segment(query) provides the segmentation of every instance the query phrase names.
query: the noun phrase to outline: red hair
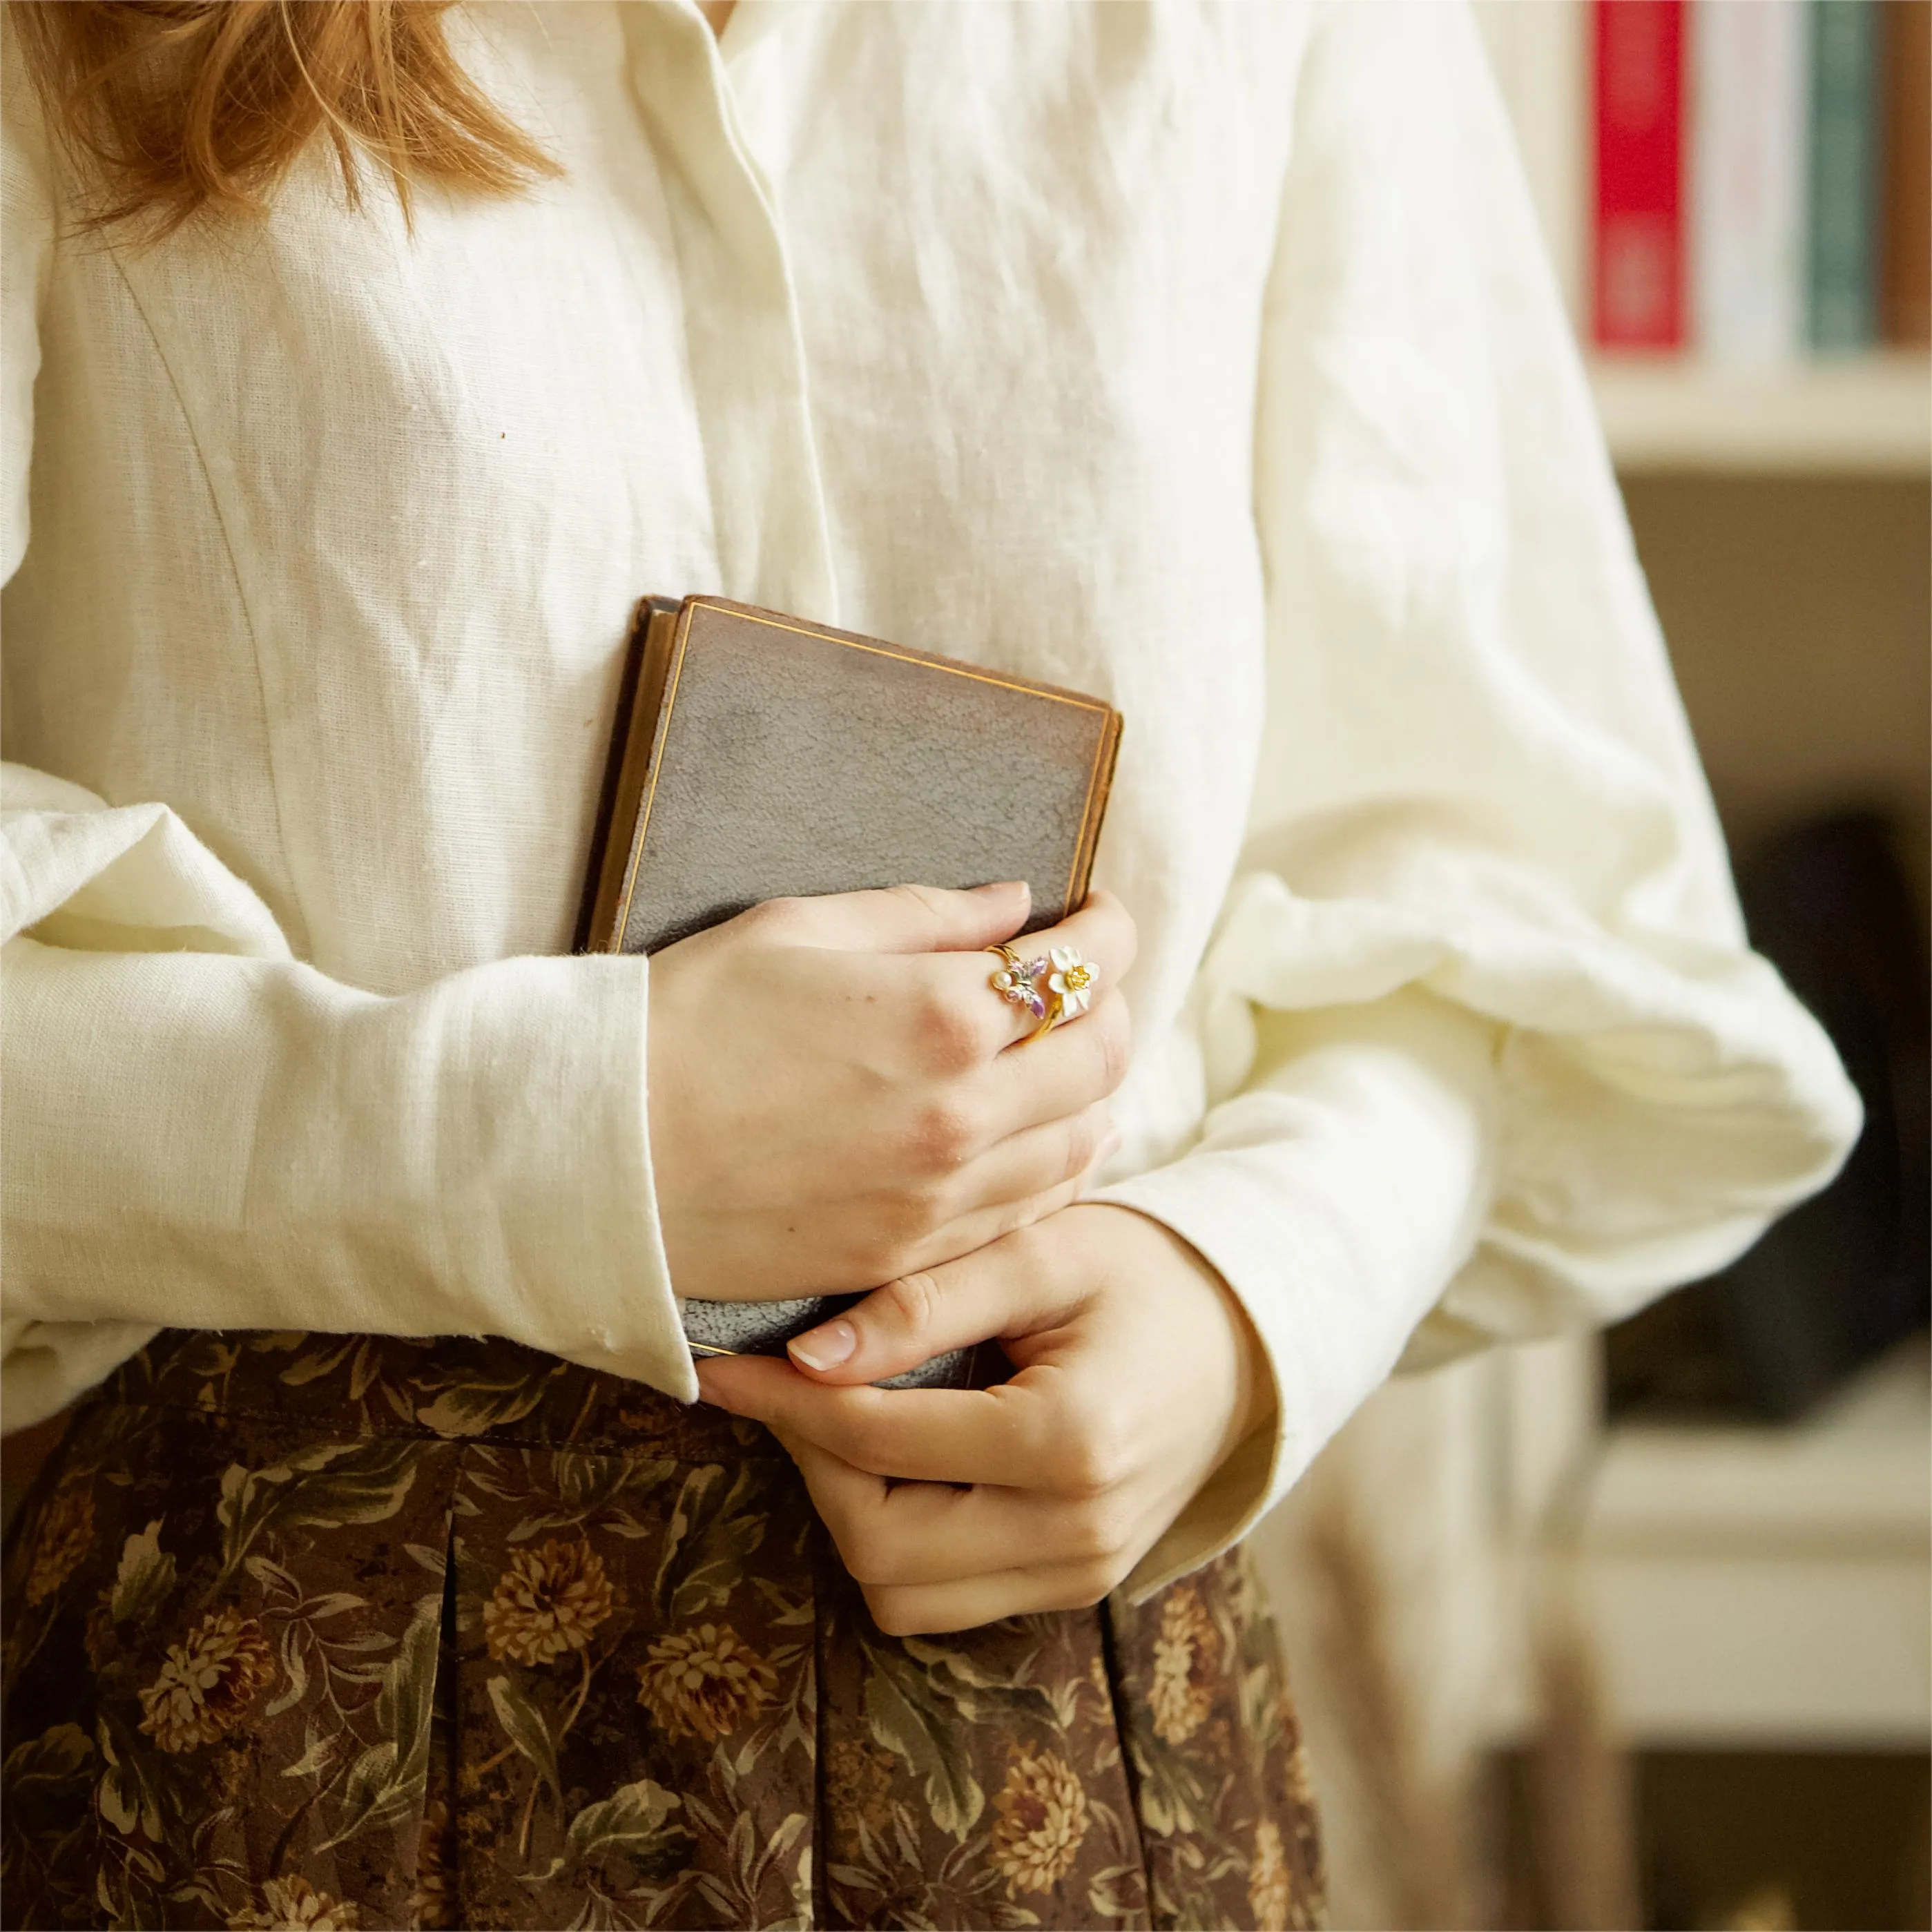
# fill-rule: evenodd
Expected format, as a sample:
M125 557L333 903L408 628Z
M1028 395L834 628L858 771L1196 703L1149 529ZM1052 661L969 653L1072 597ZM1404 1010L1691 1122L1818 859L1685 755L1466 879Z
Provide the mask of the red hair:
M390 174L406 209L412 182L431 181L505 195L556 166L465 74L447 43L445 16L452 0L8 0L25 58L57 138L80 165L89 189L83 218L91 226L133 220L166 235L203 208L258 212L298 154L319 132L329 141L352 202L358 197L359 164L365 155Z

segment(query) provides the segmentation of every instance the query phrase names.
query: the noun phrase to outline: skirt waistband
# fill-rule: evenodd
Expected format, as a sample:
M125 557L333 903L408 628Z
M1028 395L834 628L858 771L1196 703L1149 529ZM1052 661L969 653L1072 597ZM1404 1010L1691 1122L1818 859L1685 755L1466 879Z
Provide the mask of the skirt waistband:
M179 1330L164 1331L109 1378L91 1401L188 1409L211 1415L288 1420L312 1434L342 1439L401 1436L717 1462L783 1455L764 1427L700 1404L687 1407L648 1385L585 1367L500 1338Z

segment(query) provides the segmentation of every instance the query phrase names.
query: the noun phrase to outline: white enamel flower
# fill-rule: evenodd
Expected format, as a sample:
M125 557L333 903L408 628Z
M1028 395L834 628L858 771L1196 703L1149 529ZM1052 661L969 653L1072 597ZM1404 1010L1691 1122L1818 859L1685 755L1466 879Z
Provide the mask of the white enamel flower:
M1070 947L1055 947L1050 951L1050 963L1053 969L1048 980L1048 988L1060 998L1063 1017L1070 1018L1085 1012L1090 1004L1096 977L1096 970L1082 959L1076 950Z

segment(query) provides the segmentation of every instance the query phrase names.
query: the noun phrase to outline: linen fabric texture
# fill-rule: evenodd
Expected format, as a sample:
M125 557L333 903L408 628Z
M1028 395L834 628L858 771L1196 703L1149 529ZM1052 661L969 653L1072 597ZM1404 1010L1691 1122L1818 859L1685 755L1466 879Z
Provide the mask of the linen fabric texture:
M1298 1733L1270 1624L1238 1552L1224 1556L1146 1603L1016 1618L947 1637L892 1639L874 1625L785 1454L763 1429L511 1342L292 1334L232 1337L164 1334L80 1408L7 1556L8 1801L0 1818L0 1869L10 1924L268 1927L1298 1927L1320 1922L1320 1856Z
M1266 1345L1277 1402L1130 1580L1143 1592L1207 1559L1252 1522L1393 1366L1617 1316L1724 1261L1834 1169L1857 1129L1857 1102L1822 1035L1744 941L1712 811L1498 102L1465 12L1450 5L866 7L741 0L721 44L680 4L465 8L453 18L465 59L566 170L508 201L418 191L412 226L377 180L353 211L319 155L298 168L260 224L197 224L155 248L73 236L71 189L8 62L4 164L6 1414L14 1426L62 1406L161 1327L494 1334L688 1399L694 1394L652 1204L644 960L566 958L631 602L642 589L707 590L1106 697L1128 721L1096 874L1137 917L1136 1051L1103 1198L1160 1219L1222 1271Z

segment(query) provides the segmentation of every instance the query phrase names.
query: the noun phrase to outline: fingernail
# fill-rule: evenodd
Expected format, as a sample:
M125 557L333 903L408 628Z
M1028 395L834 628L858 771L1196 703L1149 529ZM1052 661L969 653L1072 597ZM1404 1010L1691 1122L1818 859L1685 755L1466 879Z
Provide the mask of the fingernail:
M788 1351L796 1360L808 1369L821 1372L836 1367L849 1360L856 1351L859 1339L855 1326L848 1321L841 1319L823 1324L789 1342Z
M1024 880L990 883L971 889L976 894L990 898L1009 897L1016 893L1022 895L1030 902L1030 884Z

